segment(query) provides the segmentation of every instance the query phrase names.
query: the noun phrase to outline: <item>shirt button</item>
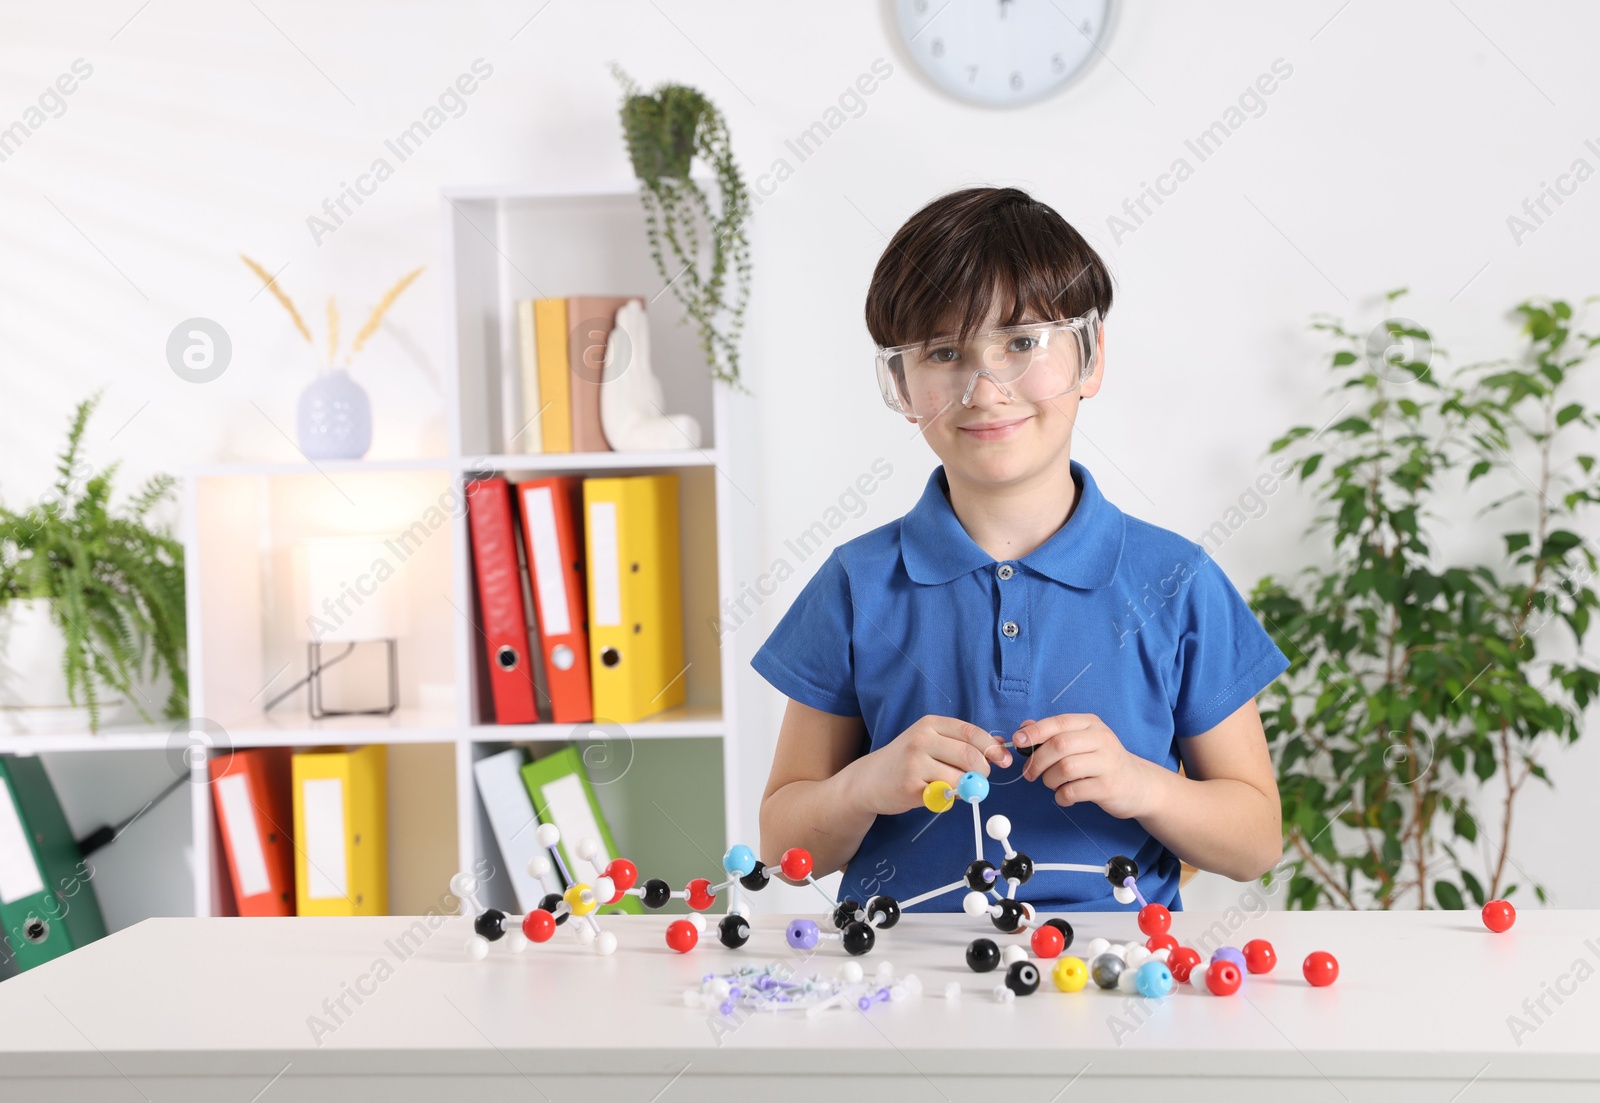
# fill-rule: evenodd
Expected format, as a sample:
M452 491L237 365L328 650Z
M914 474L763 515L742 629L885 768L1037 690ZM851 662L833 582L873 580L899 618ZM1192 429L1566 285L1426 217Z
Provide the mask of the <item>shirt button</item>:
M1005 621L1002 626L1002 631L1005 636L1009 638L1014 638L1019 633L1019 626L1013 621Z
M1008 580L1014 575L1014 568L1009 564L1002 564L998 569L997 573L1000 580Z

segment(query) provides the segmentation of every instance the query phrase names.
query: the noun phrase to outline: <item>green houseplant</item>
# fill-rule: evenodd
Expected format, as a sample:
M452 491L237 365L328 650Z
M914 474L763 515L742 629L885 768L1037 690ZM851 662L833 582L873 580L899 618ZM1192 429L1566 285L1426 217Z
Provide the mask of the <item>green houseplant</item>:
M1600 337L1578 333L1566 301L1526 301L1515 308L1525 346L1515 358L1464 367L1445 380L1427 331L1412 321L1391 318L1369 336L1349 331L1335 319L1314 322L1333 342L1330 366L1347 401L1342 419L1320 429L1297 425L1272 444L1273 453L1287 449L1323 511L1310 531L1325 533L1327 565L1308 566L1293 580L1266 577L1254 588L1253 601L1292 666L1263 696L1261 712L1279 776L1285 840L1294 869L1286 898L1290 907L1460 907L1508 895L1528 880L1508 853L1517 799L1530 779L1551 784L1539 755L1582 734L1581 715L1600 687L1600 673L1567 656L1580 647L1595 607L1596 552L1574 532L1574 521L1598 499L1593 459L1582 446L1597 417L1572 395ZM1438 547L1453 520L1439 512L1445 490L1462 490L1478 512L1458 526L1500 524L1504 551L1485 562L1448 562Z
M171 686L161 711L169 719L187 714L186 627L183 548L164 527L152 521L152 510L172 496L173 478L162 474L149 479L120 511L110 504L117 464L96 473L82 455L83 435L99 400L98 395L77 405L63 451L58 456L56 483L46 498L21 512L0 506L0 605L45 600L65 642L61 665L70 701L87 707L91 729L98 729L103 698L118 694L134 702L144 719L151 720L140 685L166 674Z
M624 93L619 115L630 160L639 183L649 249L663 282L670 287L698 328L701 344L716 378L740 388L738 344L749 294L750 266L745 226L750 212L750 198L733 154L726 122L718 108L700 90L668 82L645 94L618 65L611 68ZM712 168L721 200L715 209L704 189L689 174L696 155ZM702 225L710 248L709 267L702 273L700 258Z

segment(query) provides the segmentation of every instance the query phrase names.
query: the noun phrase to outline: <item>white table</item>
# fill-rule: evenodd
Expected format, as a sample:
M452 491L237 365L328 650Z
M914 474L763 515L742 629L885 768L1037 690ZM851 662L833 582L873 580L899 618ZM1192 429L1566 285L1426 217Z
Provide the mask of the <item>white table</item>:
M513 956L501 942L479 963L462 954L469 920L400 918L152 919L0 985L0 1101L275 1100L570 1100L779 1099L1064 1101L1106 1099L1460 1100L1600 1099L1600 970L1600 912L1528 911L1508 935L1485 932L1474 913L1270 913L1246 920L1229 940L1271 939L1281 964L1228 999L1181 988L1159 1003L1095 989L1065 995L1045 981L1037 994L1002 1005L988 995L1001 976L967 971L963 947L979 934L1014 941L965 916L911 917L881 935L864 968L884 959L924 981L924 998L806 1016L768 1014L714 1031L710 1012L685 1008L681 994L705 973L772 959L833 972L846 956L831 942L805 963L783 943L782 917L758 917L755 938L739 952L718 946L712 928L687 957L664 948L665 916L607 918L621 949L602 958L567 935ZM1095 935L1127 940L1138 934L1131 914L1075 916L1080 947ZM1315 948L1335 953L1343 969L1334 987L1314 990L1300 978L1300 961ZM1173 933L1188 944L1223 915L1180 913ZM1563 1002L1534 1024L1522 1002L1560 987ZM1513 1014L1536 1026L1517 1043L1507 1022ZM941 996L947 981L961 981L966 997L952 1005ZM415 931L409 954L397 939L407 927ZM344 994L347 1015L324 1006Z

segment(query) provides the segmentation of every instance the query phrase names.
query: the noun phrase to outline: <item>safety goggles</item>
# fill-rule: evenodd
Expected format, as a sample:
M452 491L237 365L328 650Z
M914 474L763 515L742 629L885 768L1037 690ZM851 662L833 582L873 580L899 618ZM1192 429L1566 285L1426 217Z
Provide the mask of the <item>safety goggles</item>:
M980 379L986 378L1008 399L1036 403L1071 393L1094 374L1101 322L1097 308L1077 318L1000 328L974 335L965 342L950 336L879 350L876 355L877 376L885 403L894 412L917 419L933 418L955 404L969 405Z

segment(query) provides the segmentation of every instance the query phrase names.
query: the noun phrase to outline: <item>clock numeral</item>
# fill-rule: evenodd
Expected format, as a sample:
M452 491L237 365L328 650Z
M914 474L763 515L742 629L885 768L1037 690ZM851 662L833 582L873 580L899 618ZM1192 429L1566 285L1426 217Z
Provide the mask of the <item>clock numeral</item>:
M1010 78L1010 85L1013 90L1021 90L1024 86L1023 75L1021 71L1013 71Z
M969 83L975 82L979 67L975 65L967 66L969 74Z
M1065 71L1067 67L1064 59L1062 55L1058 53L1051 56L1051 67L1053 72L1060 73Z
M942 39L938 38L931 39L930 49L931 55L935 58L940 58L944 56L945 48Z

